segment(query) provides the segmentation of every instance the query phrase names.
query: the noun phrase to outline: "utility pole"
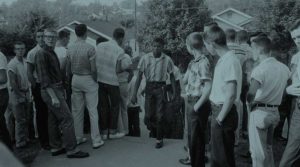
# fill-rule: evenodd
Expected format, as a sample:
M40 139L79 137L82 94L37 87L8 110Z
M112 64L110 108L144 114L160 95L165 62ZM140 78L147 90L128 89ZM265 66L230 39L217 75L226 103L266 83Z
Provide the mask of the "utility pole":
M135 22L134 20L135 28L135 51L137 51L137 41L136 43L137 37L137 4L136 0L134 0L135 6Z

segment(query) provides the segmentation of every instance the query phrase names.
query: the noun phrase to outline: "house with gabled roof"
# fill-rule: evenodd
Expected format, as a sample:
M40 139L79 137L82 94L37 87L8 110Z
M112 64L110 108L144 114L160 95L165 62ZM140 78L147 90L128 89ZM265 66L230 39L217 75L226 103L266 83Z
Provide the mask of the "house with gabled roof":
M123 26L119 23L110 22L101 20L93 20L79 21L75 20L65 25L58 28L58 31L65 30L70 32L70 40L69 44L72 44L76 39L75 29L76 25L82 24L86 24L88 29L87 36L87 42L94 46L96 46L96 41L99 37L103 43L104 42L112 39L114 28L118 28ZM125 30L125 45L127 45L131 46L133 51L134 51L134 55L139 53L138 44L136 46L135 34L134 29L127 29L123 27Z
M231 29L233 29L237 31L246 29L247 25L251 23L253 21L253 17L247 14L237 10L233 8L229 8L227 9L212 16L212 17L215 22L224 30Z

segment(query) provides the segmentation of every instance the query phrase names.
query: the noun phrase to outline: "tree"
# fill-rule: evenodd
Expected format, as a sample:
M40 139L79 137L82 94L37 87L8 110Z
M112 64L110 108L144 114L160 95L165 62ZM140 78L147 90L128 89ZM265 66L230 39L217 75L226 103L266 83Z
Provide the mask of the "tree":
M178 0L152 0L145 2L146 10L144 14L143 20L139 22L139 41L141 45L141 49L148 52L151 47L153 38L157 36L163 37L166 42L166 52L168 52L175 62L181 61L182 57L185 60L188 56L185 45L185 40L188 34L195 31L203 31L203 25L210 20L210 13L206 5L203 0L184 0L186 1Z

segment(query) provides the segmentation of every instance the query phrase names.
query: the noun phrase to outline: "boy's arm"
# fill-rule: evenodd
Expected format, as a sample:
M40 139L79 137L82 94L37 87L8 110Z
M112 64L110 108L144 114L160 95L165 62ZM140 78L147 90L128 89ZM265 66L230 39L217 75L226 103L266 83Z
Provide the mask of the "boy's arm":
M170 73L170 78L172 89L173 95L172 100L174 100L177 96L176 87L176 83L174 73Z
M7 83L7 77L6 70L4 69L0 69L0 84L4 84Z
M10 86L11 86L13 91L19 96L22 96L22 94L17 84L17 78L15 74L14 72L13 74L13 72L9 70L8 73L9 80L10 82Z
M134 104L136 104L137 100L137 94L142 78L143 72L139 71L139 72L137 76L136 82L134 87L133 98L132 96L131 102Z
M201 106L208 100L211 90L212 85L211 80L206 80L204 83L204 88L203 86L202 94L200 98L194 106L194 111L198 111Z
M223 104L222 108L217 118L216 118L218 123L221 125L224 120L232 107L232 105L233 105L237 95L237 82L235 81L228 81L226 85L224 89L225 89L225 100Z

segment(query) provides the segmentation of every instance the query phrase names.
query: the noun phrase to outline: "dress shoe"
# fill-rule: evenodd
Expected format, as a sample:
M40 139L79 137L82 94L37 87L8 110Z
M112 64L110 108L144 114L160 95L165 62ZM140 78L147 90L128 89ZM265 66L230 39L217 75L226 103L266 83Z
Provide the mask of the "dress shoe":
M191 165L190 157L189 159L188 157L184 159L180 159L179 162L184 165Z
M102 140L99 142L93 143L93 149L97 149L104 145L104 141Z
M159 149L163 147L163 141L159 141L161 142L157 142L155 148Z
M89 153L84 152L80 151L76 152L77 153L67 155L67 158L84 158L89 157Z
M62 149L55 151L51 151L51 155L53 156L57 156L63 154L67 153L66 152L65 148L62 148Z
M42 145L41 147L43 148L41 149L48 150L48 151L52 148L48 145Z

